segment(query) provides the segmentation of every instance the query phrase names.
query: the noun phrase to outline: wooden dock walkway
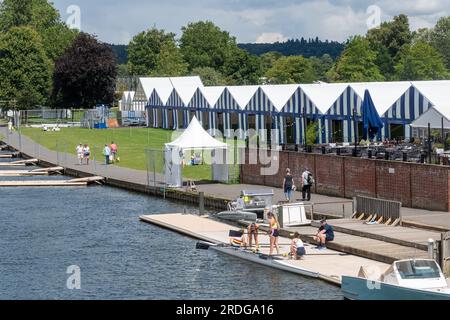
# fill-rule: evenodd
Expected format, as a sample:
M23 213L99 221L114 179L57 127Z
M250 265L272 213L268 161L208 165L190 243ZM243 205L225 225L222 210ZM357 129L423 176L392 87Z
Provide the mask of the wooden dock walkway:
M296 261L285 258L279 263L284 266L277 268L283 270L289 270L289 267L296 267L305 270L309 270L312 274L316 273L320 279L324 280L330 283L340 285L342 275L357 276L361 266L366 266L377 268L382 272L388 268L387 264L382 263L353 255L343 255L339 252L331 250L318 250L311 246L306 246L306 250L307 254L305 259ZM200 240L216 244L229 244L229 230L239 230L239 229L224 223L215 221L206 217L201 217L193 215L173 214L164 214L160 215L144 215L140 217L142 221L162 227L191 237ZM286 237L279 238L281 254L289 252L289 247L290 239ZM266 244L261 248L262 254L268 254L269 250L267 246L269 243L269 236L261 235L259 239L261 244Z
M13 177L32 176L42 176L54 174L60 174L64 171L64 167L55 167L51 168L46 168L30 170L0 170L0 177Z
M328 223L333 226L334 230L343 233L371 239L378 240L403 246L415 248L426 251L428 248L428 239L441 240L441 233L427 230L405 227L400 226L392 227L381 224L370 225L355 219L337 219L335 220L329 220ZM313 223L313 226L319 227L319 223Z
M0 162L0 167L19 167L31 165L37 165L39 161L38 159L26 159L28 160L23 160L8 162Z
M68 180L54 180L42 181L38 180L24 181L0 181L0 187L66 187L83 186L87 186L94 183L101 184L105 179L102 177L87 177L89 178L84 178Z

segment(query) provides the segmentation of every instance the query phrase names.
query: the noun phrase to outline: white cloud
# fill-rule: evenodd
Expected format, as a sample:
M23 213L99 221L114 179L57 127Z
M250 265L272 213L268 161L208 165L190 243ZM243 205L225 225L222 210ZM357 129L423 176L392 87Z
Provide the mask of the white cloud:
M287 38L312 38L317 36L322 39L344 41L354 34L366 34L368 15L365 10L371 5L378 5L383 12L383 21L390 20L393 16L404 13L409 16L412 29L433 26L440 17L450 14L450 0L288 0L191 0L187 2L180 0L153 1L141 0L120 1L116 0L59 0L54 3L66 19L65 11L69 4L78 4L82 10L82 27L84 31L97 34L102 41L117 43L127 43L129 38L141 31L155 26L180 35L182 25L199 20L209 20L236 37L238 42L269 41L281 41Z
M257 37L259 38L256 39L256 43L267 43L284 42L288 40L288 38L284 36L280 33L272 32L268 32L270 33L264 33Z

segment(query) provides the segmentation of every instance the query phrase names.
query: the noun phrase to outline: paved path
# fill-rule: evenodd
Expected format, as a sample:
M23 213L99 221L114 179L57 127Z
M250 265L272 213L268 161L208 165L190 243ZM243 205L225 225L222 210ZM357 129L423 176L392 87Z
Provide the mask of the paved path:
M81 166L77 164L77 160L75 156L70 154L51 151L36 143L26 136L19 136L19 133L7 134L7 127L0 127L0 134L4 137L4 141L15 148L31 156L50 163L85 172L94 175L145 185L159 185L165 179L160 175L156 174L156 179L153 178L153 174L148 175L147 172L114 166L112 165L108 166L93 160L89 166ZM437 212L419 209L406 208L402 208L402 213L404 220L426 225L439 227L440 228L450 230L450 212ZM237 197L242 189L253 189L274 190L275 194L275 203L283 199L282 189L276 188L270 188L252 185L235 185L209 184L198 186L199 191L204 191L206 194L231 200ZM350 217L352 213L352 208L351 204L341 204L342 201L349 201L346 199L313 194L311 203L315 203L315 211L331 215ZM301 197L300 193L296 192L294 196L296 200ZM335 203L333 204L321 205L320 203Z

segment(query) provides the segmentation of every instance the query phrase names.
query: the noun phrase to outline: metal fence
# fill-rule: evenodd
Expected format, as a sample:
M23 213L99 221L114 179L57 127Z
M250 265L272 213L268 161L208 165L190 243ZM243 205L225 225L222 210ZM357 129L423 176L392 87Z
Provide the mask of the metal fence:
M397 223L401 223L401 211L402 203L400 202L367 197L358 196L353 199L356 203L356 211L354 217L364 214L366 219L368 215L369 216L380 218L385 222L393 222L397 221Z

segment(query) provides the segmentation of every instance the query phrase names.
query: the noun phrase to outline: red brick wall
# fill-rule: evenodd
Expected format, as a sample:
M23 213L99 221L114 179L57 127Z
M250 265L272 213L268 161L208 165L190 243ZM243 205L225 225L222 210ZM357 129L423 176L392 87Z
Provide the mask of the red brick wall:
M449 211L448 201L449 197L449 170L445 167L422 165L416 165L411 168L412 207L443 211Z
M411 172L411 165L399 162L383 161L377 161L376 166L376 172L377 194L378 197L383 199L396 201L400 201L404 206L411 207L411 182L410 178Z
M376 160L368 160L357 158L345 158L344 164L345 180L345 193L344 197L351 198L357 195L372 197L376 197Z
M419 208L431 210L450 211L450 168L441 166L363 159L357 158L287 152L279 152L279 171L274 175L261 175L261 164L253 165L245 164L241 166L241 183L281 187L286 168L290 167L298 185L299 179L305 167L309 168L314 174L316 181L315 191L320 194L351 198L356 195L368 196L391 200L400 201L407 207ZM262 155L263 160L268 157Z
M344 157L339 157L323 155L316 155L316 168L315 172L316 188L317 193L326 195L342 197L345 193L344 188Z

